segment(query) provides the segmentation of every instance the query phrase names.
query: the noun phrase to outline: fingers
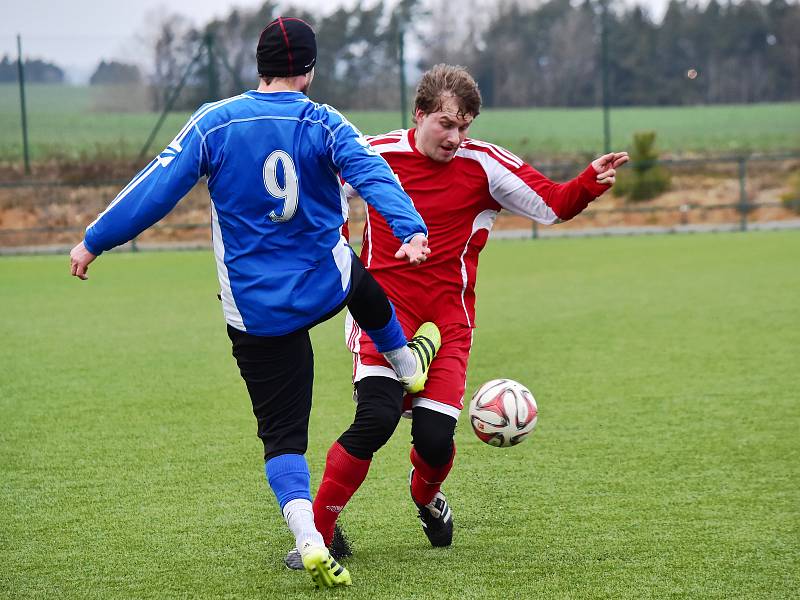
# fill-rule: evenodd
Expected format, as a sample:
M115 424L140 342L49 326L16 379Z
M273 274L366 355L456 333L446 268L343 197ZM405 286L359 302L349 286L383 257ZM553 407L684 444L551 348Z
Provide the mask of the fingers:
M71 274L77 277L82 280L87 280L88 278L87 272L89 266L81 264L77 262L73 262L71 266Z
M615 176L616 172L614 168L609 168L603 172L598 174L596 178L597 182L604 185L612 185L615 181Z
M395 258L401 260L405 258L411 264L418 265L426 260L431 251L428 245L427 237L423 234L419 234L411 238L409 242L403 243L395 254Z
M88 263L83 262L78 258L71 256L71 275L77 277L82 280L88 279L87 270L88 272Z
M627 152L619 152L616 153L612 163L612 167L616 169L629 161L629 156Z
M591 165L597 173L602 173L610 162L613 161L614 153L610 153L601 156L592 161Z
M76 262L73 267L73 275L77 277L82 280L88 280L87 270L88 272L88 265L80 263L81 262Z

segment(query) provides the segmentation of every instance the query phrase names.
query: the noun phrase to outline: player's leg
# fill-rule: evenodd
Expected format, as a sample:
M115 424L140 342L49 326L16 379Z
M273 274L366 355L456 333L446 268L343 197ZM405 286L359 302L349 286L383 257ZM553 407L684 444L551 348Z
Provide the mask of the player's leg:
M279 337L266 337L256 336L228 327L228 333L233 345L233 353L248 390L258 425L258 435L264 444L265 473L269 484L277 499L285 520L303 556L303 562L316 584L325 586L350 584L350 574L332 560L314 523L310 489L310 475L305 457L313 381L313 352L308 331L303 330Z
M353 290L347 303L350 313L357 324L373 341L377 349L389 363L397 374L400 382L409 393L420 392L424 387L430 365L441 344L441 339L437 326L432 323L423 323L409 343L393 307L383 289L358 259L353 257L351 285Z
M411 496L417 507L419 517L426 535L433 546L449 546L452 542L453 526L452 513L441 488L453 465L455 454L454 436L457 419L450 415L416 405L413 409L411 462L412 466L409 483Z
M338 439L328 451L324 473L313 503L315 522L327 546L331 545L338 516L365 479L374 453L388 441L395 429L402 413L403 388L397 380L387 377L367 377L356 383L357 408L353 423Z
M410 454L412 469L410 476L410 491L425 533L433 546L448 546L452 543L453 522L452 513L441 487L452 468L455 455L454 434L458 418L462 408L467 367L472 341L472 330L464 325L449 325L442 328L444 343L441 351L431 369L425 391L414 398L412 404L412 446Z

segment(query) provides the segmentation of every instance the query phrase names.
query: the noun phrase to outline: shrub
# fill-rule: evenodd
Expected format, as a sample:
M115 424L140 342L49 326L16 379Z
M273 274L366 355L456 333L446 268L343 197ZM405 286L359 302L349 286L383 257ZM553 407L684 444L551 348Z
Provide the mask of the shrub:
M668 190L670 186L670 175L664 167L657 164L659 154L655 147L656 132L638 132L634 134L632 151L630 152L631 162L628 168L622 169L617 176L617 182L613 189L616 196L627 196L630 201L635 202L648 200Z
M781 196L781 200L786 208L790 209L799 214L800 214L800 169L790 174L787 181L787 189Z

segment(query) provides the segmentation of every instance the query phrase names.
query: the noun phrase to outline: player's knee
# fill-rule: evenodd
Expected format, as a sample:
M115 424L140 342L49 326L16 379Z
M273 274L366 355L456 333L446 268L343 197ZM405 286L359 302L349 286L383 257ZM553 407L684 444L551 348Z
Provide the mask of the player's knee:
M438 467L447 464L451 459L453 452L453 437L439 434L426 437L418 436L414 438L414 447L419 455L425 462L434 467Z
M357 458L368 459L389 440L396 428L402 413L402 404L403 390L398 381L382 377L368 377L357 384L357 407L355 419L352 425L339 439L340 444L351 454Z
M424 408L415 408L413 412L412 435L414 447L418 455L431 466L441 466L447 464L452 457L454 432L457 421L451 416Z

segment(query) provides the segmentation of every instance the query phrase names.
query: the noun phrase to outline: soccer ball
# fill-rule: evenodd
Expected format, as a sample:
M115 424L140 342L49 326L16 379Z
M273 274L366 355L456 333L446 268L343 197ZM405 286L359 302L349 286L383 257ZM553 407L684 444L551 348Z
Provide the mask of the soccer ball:
M472 397L469 407L470 422L477 437L487 444L498 447L506 447L518 444L531 434L537 424L537 404L531 392L524 385L509 379L496 379L483 384Z

